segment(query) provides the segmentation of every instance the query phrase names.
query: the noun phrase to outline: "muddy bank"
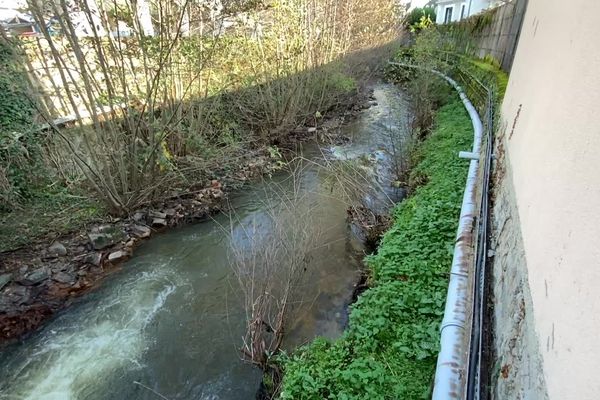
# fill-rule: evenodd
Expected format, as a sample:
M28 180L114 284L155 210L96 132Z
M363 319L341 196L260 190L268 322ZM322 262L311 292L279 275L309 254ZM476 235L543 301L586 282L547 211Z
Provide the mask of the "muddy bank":
M99 286L104 278L120 268L122 263L130 257L141 242L158 233L183 224L202 221L226 208L226 197L246 182L272 172L278 168L282 160L270 153L266 147L248 153L234 172L216 171L217 179L206 182L205 186L182 193L175 193L167 200L135 211L125 218L115 218L60 237L53 241L41 240L21 249L0 254L0 346L19 339L41 326L58 311L68 306L76 298ZM360 95L355 102L331 113L329 118L314 121L291 132L287 139L276 144L290 157L294 154L294 148L301 142L313 140L328 144L343 144L349 139L340 133L340 128L346 123L353 120L363 110L375 104L370 88Z

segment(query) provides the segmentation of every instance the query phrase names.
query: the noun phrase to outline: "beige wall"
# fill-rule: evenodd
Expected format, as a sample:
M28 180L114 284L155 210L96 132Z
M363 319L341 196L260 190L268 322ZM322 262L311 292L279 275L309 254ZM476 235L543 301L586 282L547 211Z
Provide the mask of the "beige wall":
M600 22L600 0L530 0L507 92L502 109L509 171L505 179L512 179L521 226L536 332L538 336L548 394L551 400L583 399L600 399Z

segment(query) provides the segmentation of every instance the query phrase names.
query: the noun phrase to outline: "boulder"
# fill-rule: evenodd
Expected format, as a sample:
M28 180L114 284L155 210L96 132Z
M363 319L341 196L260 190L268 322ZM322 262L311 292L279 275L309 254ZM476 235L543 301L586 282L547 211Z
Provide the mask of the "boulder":
M62 263L55 266L53 266L50 268L51 272L51 274L54 274L63 271L67 270L69 268L69 264L64 264Z
M42 282L50 277L48 269L44 267L42 267L31 272L26 275L18 281L21 285L30 286L36 285Z
M84 258L84 262L95 266L100 266L102 258L102 254L100 253L94 252L89 254Z
M6 273L0 275L0 290L10 282L12 278L12 274L8 273Z
M0 298L0 313L8 313L14 310L14 305L12 301L7 297L9 296L3 296L1 297Z
M154 210L153 210L148 213L149 217L156 219L165 219L167 215L166 213Z
M168 217L174 217L176 214L176 210L172 208L168 208L170 209L165 209L164 212Z
M115 262L124 259L127 255L128 254L124 251L121 250L117 251L116 251L109 254L108 259L109 262Z
M151 230L149 227L142 225L133 225L131 228L131 233L132 231L133 235L139 238L146 238L150 236L151 236Z
M123 231L120 227L112 226L105 226L99 228L92 232L88 233L89 239L92 245L95 250L101 250L111 246L125 239L125 235Z
M25 304L29 302L31 298L31 289L23 286L18 286L14 285L10 286L6 293L6 298L13 304Z
M74 283L76 279L75 276L72 275L66 272L60 272L54 275L53 275L52 279L58 282L63 283Z
M152 222L152 226L159 227L163 227L167 225L166 219L162 218L154 218Z
M133 220L137 222L140 222L144 220L146 215L145 212L140 211L136 211L133 216Z
M61 243L57 241L56 241L48 248L48 252L53 256L63 256L67 255L67 250L65 246Z

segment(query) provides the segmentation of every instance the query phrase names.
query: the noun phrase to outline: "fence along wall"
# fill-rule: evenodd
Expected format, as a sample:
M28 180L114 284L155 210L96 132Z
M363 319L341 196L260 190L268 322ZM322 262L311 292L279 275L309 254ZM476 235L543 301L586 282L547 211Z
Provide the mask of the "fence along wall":
M449 29L455 35L466 53L475 55L480 58L490 55L498 61L505 72L510 73L519 39L528 0L514 0L486 12L476 15L456 24Z

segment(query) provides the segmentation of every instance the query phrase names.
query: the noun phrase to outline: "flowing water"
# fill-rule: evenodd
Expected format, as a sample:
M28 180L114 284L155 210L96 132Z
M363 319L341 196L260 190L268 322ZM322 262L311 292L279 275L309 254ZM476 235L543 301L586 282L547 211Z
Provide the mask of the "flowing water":
M288 172L282 172L271 179L250 185L230 200L236 216L219 215L214 220L173 230L146 241L120 271L108 277L99 289L83 297L24 342L4 349L0 357L0 399L62 400L79 399L253 399L261 379L261 371L240 361L239 350L244 332L245 315L240 304L239 288L232 272L230 256L232 245L239 247L244 238L238 233L251 223L254 228L253 235L268 237L270 224L268 207L279 207L276 202L266 200L274 184L282 192L294 190L295 185ZM298 320L289 328L285 346L290 349L317 336L334 338L340 335L347 322L347 310L364 256L362 245L348 226L345 203L337 197L327 174L313 165L301 169L299 188L309 197L318 226L320 245L313 253L309 262L312 273L309 284L303 288L304 298ZM406 115L406 105L401 93L391 85L379 84L374 87L378 104L362 112L358 119L342 128L345 134L352 138L350 144L324 149L309 145L304 154L309 158L324 153L333 159L365 158L372 177L372 187L363 200L372 208L386 208L388 198L396 199L403 194L391 187L392 155L391 136L402 132Z

